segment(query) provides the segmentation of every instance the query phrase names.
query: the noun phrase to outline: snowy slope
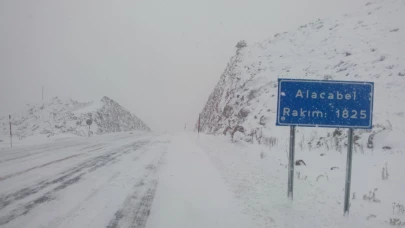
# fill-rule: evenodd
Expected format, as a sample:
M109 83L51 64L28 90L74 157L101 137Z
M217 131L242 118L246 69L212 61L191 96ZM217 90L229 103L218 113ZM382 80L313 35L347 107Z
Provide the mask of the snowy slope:
M294 200L290 201L287 197L288 159L288 137L278 140L273 146L265 147L261 145L243 142L231 143L229 138L225 136L215 136L200 134L197 143L210 158L212 163L216 168L246 214L253 218L258 227L276 227L319 228L323 227L334 228L346 227L355 228L365 227L369 228L400 227L405 226L405 196L403 192L405 188L404 176L405 170L404 162L405 146L403 142L395 149L389 150L377 149L372 152L354 153L350 199L350 211L349 216L343 216L344 192L346 165L346 152L329 151L325 148L312 148L308 145L297 143L296 150L296 159L303 159L307 165L295 166L294 191ZM297 135L298 140L310 138L300 131ZM387 170L386 175L383 179L383 170Z
M204 132L216 135L236 131L231 144L223 141L231 141L228 136L199 136L198 143L210 158L247 214L253 217L260 227L388 227L405 225L404 169L405 105L405 13L405 0L383 0L368 3L354 13L334 19L321 19L301 26L295 31L276 35L270 39L244 47L240 44L210 96L201 114L201 127ZM353 166L350 198L350 217L343 217L343 204L346 163L347 129L298 127L295 141L295 160L303 159L306 165L296 166L294 174L294 202L287 201L287 185L289 133L289 127L276 127L277 78L288 78L357 81L371 81L375 84L374 99L373 130L355 130Z
M39 104L30 104L21 112L12 116L13 135L20 139L34 135L42 134L47 136L51 136L63 133L68 133L80 136L88 136L88 126L85 121L92 119L91 131L95 134L101 134L111 132L117 132L134 130L145 131L150 131L149 127L133 114L108 97L104 97L98 102L92 102L80 103L76 101L70 100L63 101L55 97L49 103ZM9 134L9 123L8 116L0 118L0 126L3 137Z
M236 55L232 57L214 90L211 94L201 114L201 125L204 132L215 134L222 134L228 127L232 129L239 125L243 127L246 135L253 135L255 140L288 134L288 127L275 127L277 92L277 78L286 78L319 79L338 80L371 81L375 83L374 125L373 132L365 131L355 131L363 143L367 142L369 136L387 130L396 135L404 135L405 127L405 93L403 89L405 85L405 14L405 2L401 0L384 0L368 3L351 15L345 15L336 19L319 19L314 22L300 26L296 31L276 35L272 38L237 50ZM318 129L318 135L324 137L331 136L334 129ZM313 143L321 145L325 143L318 136ZM299 130L310 134L314 129L304 128ZM334 136L345 137L344 133L340 132Z

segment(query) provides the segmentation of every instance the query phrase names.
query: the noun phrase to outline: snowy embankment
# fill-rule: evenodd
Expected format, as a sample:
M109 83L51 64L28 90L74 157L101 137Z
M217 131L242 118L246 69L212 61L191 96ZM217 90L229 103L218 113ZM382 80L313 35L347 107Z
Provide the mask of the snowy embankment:
M337 18L320 19L300 26L297 30L276 34L271 38L254 44L238 43L236 53L230 60L200 115L201 131L218 136L200 136L199 144L207 153L234 194L239 198L246 213L252 216L260 227L383 227L405 225L405 184L403 180L405 173L404 161L405 115L405 69L404 65L405 57L405 2L401 0L383 0L370 2L352 12ZM296 143L296 160L302 159L306 164L295 168L295 187L293 204L287 200L287 163L289 127L276 127L278 78L285 78L374 82L373 130L354 130L354 146L350 216L342 217L346 163L347 129L331 128L297 128ZM232 146L231 139L236 143Z
M276 34L271 38L260 42L239 47L235 55L230 60L201 113L201 126L204 133L217 134L229 133L237 129L243 129L244 140L263 141L272 139L287 134L289 129L275 126L277 107L277 78L317 79L322 80L366 81L374 82L373 130L360 130L355 132L355 137L358 142L354 147L358 150L368 150L374 145L368 145L367 141L373 137L377 138L379 134L389 134L396 136L389 141L383 141L378 145L378 149L387 146L397 149L387 143L398 144L395 140L405 138L405 64L405 4L403 0L383 0L370 2L350 13L334 18L320 19L310 23L304 24L294 31ZM334 134L335 128L328 129L318 129L316 137L308 138L307 143L311 143L315 147L324 147L326 140L338 140L342 146L348 141L344 134ZM308 128L299 129L308 135L312 134L312 129ZM359 147L364 144L364 148Z
M136 116L130 112L113 100L104 96L100 101L80 103L71 99L67 100L62 100L56 97L49 102L44 102L36 104L29 104L19 112L11 115L12 130L15 142L20 141L24 141L28 138L32 137L37 138L41 135L45 137L65 137L63 135L67 135L86 136L94 134L102 134L114 132L135 131L150 131L149 127ZM0 142L9 140L9 116L0 117ZM87 123L91 119L91 124L90 129ZM36 141L36 139L30 139L30 141Z
M392 225L405 224L405 196L403 192L405 185L403 179L405 172L404 160L405 160L404 150L405 144L397 145L394 150L386 150L378 149L371 151L355 151L353 158L350 217L343 217L343 208L344 186L346 166L346 147L341 151L329 150L322 148L312 148L302 142L309 140L302 133L297 132L296 160L303 159L306 165L295 166L294 199L291 203L287 198L288 135L280 136L272 146L254 145L243 142L232 144L229 138L215 136L201 135L197 143L200 147L204 149L221 174L236 198L240 199L240 203L245 213L253 217L257 224L261 227L377 227L388 227ZM386 135L387 138L380 137L375 141L388 139L393 135ZM383 170L388 169L388 174Z

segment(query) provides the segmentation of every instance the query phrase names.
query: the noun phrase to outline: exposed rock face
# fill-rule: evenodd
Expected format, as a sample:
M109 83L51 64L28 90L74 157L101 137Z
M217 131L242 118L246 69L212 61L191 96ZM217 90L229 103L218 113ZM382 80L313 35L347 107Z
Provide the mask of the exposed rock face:
M150 131L149 127L145 124L137 117L119 105L118 103L107 97L103 97L101 101L104 105L100 109L95 112L94 121L97 125L98 128L97 131L98 134L112 132L128 131L133 130Z

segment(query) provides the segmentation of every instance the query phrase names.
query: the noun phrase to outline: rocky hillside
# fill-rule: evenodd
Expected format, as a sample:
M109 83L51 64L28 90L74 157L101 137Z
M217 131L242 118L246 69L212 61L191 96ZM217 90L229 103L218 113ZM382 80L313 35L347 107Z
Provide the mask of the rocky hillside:
M12 116L13 135L21 139L31 135L42 134L49 136L64 133L69 133L81 136L87 136L89 133L89 128L86 122L91 119L90 134L97 134L135 130L144 131L150 131L149 127L133 114L108 97L104 97L98 102L91 102L81 103L76 101L70 100L63 101L55 97L49 103L39 104L28 104L23 111ZM0 117L1 131L3 135L9 135L9 122L8 117Z
M385 130L394 131L398 134L405 135L405 120L404 116L405 108L405 47L405 2L401 0L384 0L368 3L351 15L347 14L335 19L321 19L301 26L295 31L277 34L272 38L250 45L239 41L237 48L236 55L232 57L220 79L210 96L201 114L201 127L204 132L212 134L221 134L229 130L233 131L237 127L247 136L247 140L261 140L263 135L271 136L288 135L288 127L276 127L277 78L288 78L338 80L371 81L375 83L374 126L373 131L360 130L356 131L357 139L362 138L367 142L369 138ZM319 129L314 143L321 145L328 136L344 137L344 131L332 129ZM315 128L298 128L305 133L312 134Z

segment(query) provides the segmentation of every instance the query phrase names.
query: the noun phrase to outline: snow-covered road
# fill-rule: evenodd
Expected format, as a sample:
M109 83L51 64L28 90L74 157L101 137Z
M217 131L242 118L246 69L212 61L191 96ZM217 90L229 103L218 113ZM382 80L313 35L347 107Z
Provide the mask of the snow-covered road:
M232 227L252 227L248 218L242 215L226 186L206 155L192 143L194 136L185 134L176 136L147 133L131 133L127 132L93 137L89 139L81 138L69 138L17 145L12 149L0 148L0 227L47 227L51 228L62 227Z
M0 160L0 226L9 227L144 227L146 222L157 185L159 169L164 161L167 150L168 142L167 137L156 137L156 135L144 135L127 133L96 137L89 139L69 139L32 146L26 146L1 151Z
M296 166L294 201L289 201L286 196L287 176L287 138L280 138L278 144L272 147L242 142L231 143L229 137L221 136L198 135L192 132L173 134L127 132L96 136L89 138L65 137L46 139L18 140L12 149L6 148L8 144L0 142L0 227L31 228L105 227L110 228L128 227L147 228L192 228L319 227L390 227L391 221L405 221L403 206L405 202L403 194L404 184L403 147L399 145L390 151L378 150L354 153L353 178L350 217L343 217L343 203L346 153L318 148L297 148L297 159L304 159L307 166ZM381 179L381 170L389 169L389 179ZM381 137L375 140L381 145L387 140Z

